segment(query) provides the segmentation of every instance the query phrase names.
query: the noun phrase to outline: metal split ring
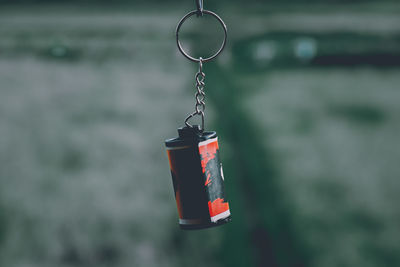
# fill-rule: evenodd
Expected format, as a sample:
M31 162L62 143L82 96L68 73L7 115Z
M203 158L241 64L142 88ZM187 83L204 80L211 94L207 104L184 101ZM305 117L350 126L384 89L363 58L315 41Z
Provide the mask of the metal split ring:
M179 32L181 27L186 20L190 17L194 15L199 14L199 10L194 10L185 15L179 22L176 29L176 40L179 51L187 58L192 61L196 62L200 62L200 59L201 58L195 58L186 53L183 49L181 44L179 40ZM211 11L206 10L202 10L202 14L205 14L210 15L217 19L218 21L221 25L224 31L224 37L223 42L221 46L217 52L213 55L207 58L205 58L201 60L202 62L206 62L211 60L218 56L221 53L225 46L227 38L227 30L226 26L224 22L218 15Z

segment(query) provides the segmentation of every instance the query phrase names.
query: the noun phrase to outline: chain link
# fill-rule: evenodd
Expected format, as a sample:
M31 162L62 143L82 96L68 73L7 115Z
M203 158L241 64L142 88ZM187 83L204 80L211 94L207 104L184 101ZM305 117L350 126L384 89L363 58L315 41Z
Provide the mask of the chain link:
M203 67L203 60L200 56L199 61L199 69L195 76L196 84L196 89L197 91L195 95L196 103L194 112L189 115L188 116L185 120L186 127L187 126L193 128L193 124L192 126L188 121L193 117L197 115L201 116L201 122L202 122L201 126L200 131L204 131L204 122L205 100L205 95L204 88L205 84L204 82L205 78L205 74L202 69Z

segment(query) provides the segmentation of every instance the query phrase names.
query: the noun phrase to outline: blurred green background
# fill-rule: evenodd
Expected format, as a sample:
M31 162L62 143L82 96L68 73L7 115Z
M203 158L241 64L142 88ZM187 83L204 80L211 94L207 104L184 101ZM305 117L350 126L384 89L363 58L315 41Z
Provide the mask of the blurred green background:
M204 1L205 8L217 12L227 23L229 34L227 47L217 60L203 65L206 76L206 129L218 131L227 192L233 220L227 225L211 229L187 232L179 230L171 177L163 140L177 136L176 130L194 107L194 75L198 67L177 52L174 33L178 20L195 6L194 1L2 1L0 5L0 267L109 266L194 266L220 267L227 266L317 267L352 266L369 267L400 266L400 164L400 3L396 1L232 1ZM222 29L210 18L193 18L181 28L185 48L193 54L205 56L218 47Z

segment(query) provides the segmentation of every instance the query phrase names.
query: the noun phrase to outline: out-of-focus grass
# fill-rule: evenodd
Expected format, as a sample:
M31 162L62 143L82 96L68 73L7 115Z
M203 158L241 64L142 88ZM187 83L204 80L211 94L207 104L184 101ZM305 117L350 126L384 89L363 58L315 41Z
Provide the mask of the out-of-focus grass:
M57 63L31 59L0 60L1 90L1 190L1 205L5 210L1 226L2 247L0 251L2 264L8 266L52 266L56 265L79 266L112 264L116 266L134 265L139 266L146 264L172 266L177 259L172 258L164 251L165 243L169 242L172 227L175 221L175 208L162 141L166 135L175 135L172 125L177 124L187 105L170 105L170 103L185 102L187 95L181 93L182 79L164 69L156 62L149 61L139 65L125 63L97 65L89 62L69 63ZM180 68L181 73L187 73L186 68ZM167 117L163 110L169 110Z
M396 143L400 123L399 108L400 92L397 87L400 81L399 70L380 70L368 68L298 71L279 71L270 73L252 87L258 89L245 102L246 109L256 122L262 132L268 133L268 137L260 141L274 154L282 185L297 210L297 229L314 250L313 257L316 266L328 266L333 263L351 266L371 266L396 265L400 262L400 250L397 237L400 233L396 223L400 218L396 207L399 200L396 193L400 187L398 180L400 173L397 162L400 152Z

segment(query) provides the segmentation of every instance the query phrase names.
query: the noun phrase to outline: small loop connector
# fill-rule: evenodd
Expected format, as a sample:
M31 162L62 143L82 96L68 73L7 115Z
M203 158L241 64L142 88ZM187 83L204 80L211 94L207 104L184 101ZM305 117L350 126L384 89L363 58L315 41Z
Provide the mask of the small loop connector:
M202 70L203 68L203 58L201 57L199 57L199 62L198 60L199 64L199 68L198 73L204 74Z
M203 16L203 0L196 0L197 12L197 16Z

